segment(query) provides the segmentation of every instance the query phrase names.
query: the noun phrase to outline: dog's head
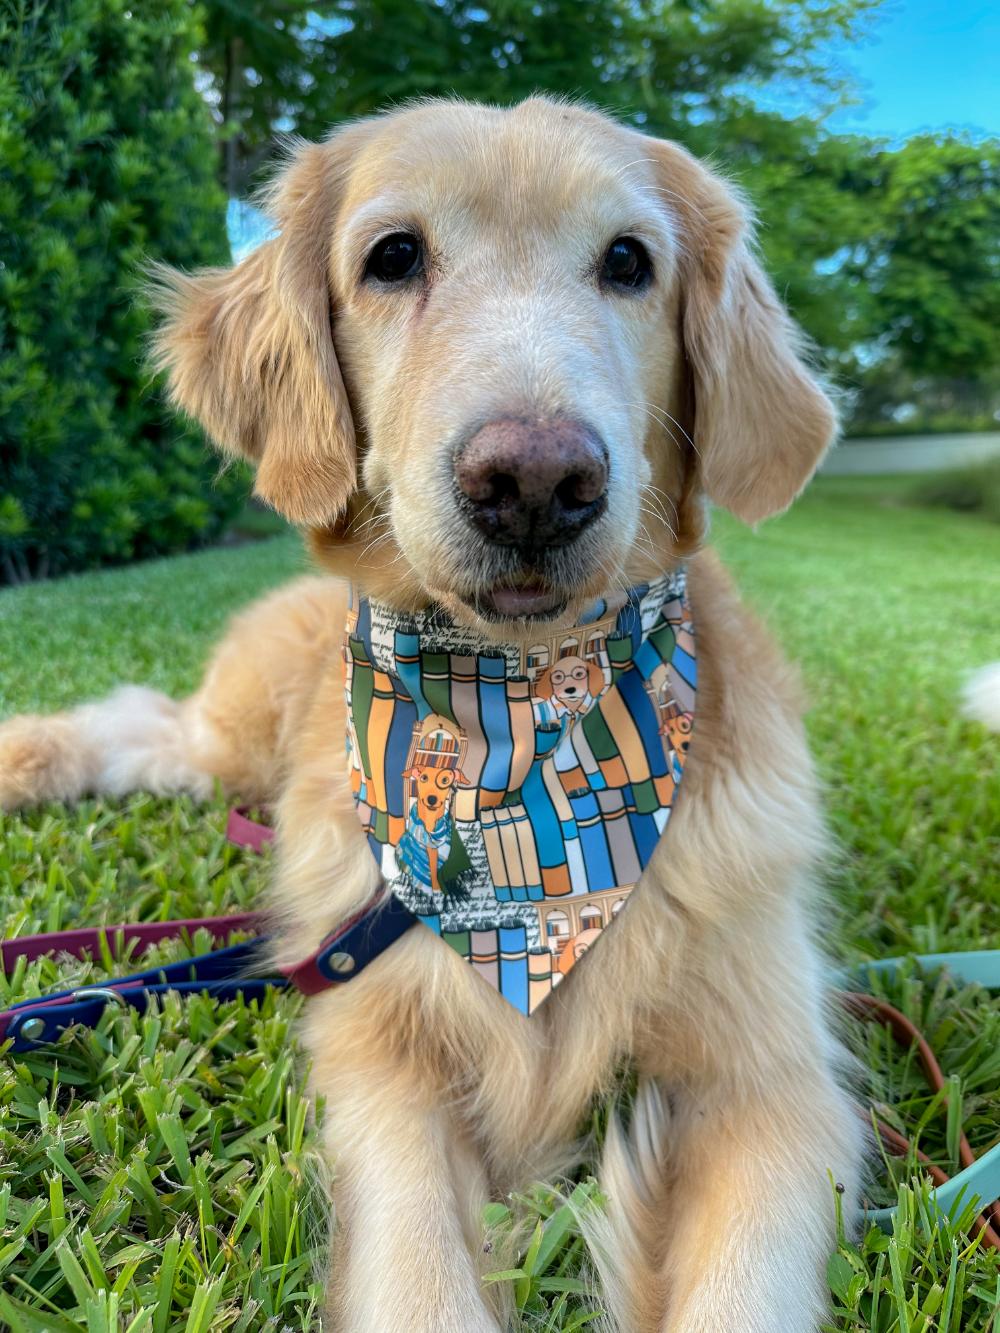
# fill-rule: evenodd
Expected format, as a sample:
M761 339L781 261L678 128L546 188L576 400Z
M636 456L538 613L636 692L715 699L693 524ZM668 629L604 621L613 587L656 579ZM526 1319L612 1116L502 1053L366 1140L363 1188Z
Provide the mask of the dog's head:
M584 600L659 573L700 540L703 495L752 522L785 508L806 482L834 432L834 410L800 356L800 339L751 252L746 209L727 186L678 146L643 136L599 114L543 98L507 110L436 101L347 126L323 144L297 147L269 195L279 234L233 269L162 275L157 357L169 373L172 397L225 449L256 462L258 493L294 521L308 526L327 563L377 596L411 608L438 600L461 620L505 621L505 633L541 619L570 621Z
M434 824L450 807L455 782L465 782L463 774L453 769L439 767L432 765L414 765L409 772L417 798L418 816L427 828L432 828Z
M605 680L602 670L596 663L587 661L575 655L568 655L544 670L535 684L534 691L538 697L549 700L554 698L570 711L577 711L587 696L597 697L604 688Z
M692 715L687 712L675 712L666 718L662 730L667 737L671 748L676 752L686 755L690 745L690 739L693 727Z

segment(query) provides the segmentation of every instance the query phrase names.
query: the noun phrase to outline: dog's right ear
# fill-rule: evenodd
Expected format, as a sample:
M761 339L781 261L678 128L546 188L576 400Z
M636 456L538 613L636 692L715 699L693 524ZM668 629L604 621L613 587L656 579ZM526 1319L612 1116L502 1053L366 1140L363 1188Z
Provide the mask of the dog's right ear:
M345 507L356 484L355 434L350 409L333 345L328 267L338 183L356 126L328 143L298 146L271 191L269 210L281 232L233 268L204 269L189 275L161 266L153 270L151 301L164 317L153 341L154 364L167 372L171 401L200 423L221 449L256 464L255 492L293 522L320 526L331 522Z
M597 698L604 689L607 683L602 668L596 663L592 661L586 662L588 677L588 689L593 698Z

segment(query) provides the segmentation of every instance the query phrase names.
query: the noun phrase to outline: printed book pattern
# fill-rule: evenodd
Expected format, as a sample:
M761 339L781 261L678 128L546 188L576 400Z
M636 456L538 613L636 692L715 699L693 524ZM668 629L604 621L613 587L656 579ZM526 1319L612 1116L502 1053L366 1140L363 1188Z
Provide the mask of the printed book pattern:
M361 597L350 610L345 655L350 769L358 815L385 879L395 894L523 1014L532 1013L623 908L668 823L688 754L694 720L696 680L694 629L682 571L593 607L577 628L539 635L531 647L497 646L451 623L435 610L408 617Z

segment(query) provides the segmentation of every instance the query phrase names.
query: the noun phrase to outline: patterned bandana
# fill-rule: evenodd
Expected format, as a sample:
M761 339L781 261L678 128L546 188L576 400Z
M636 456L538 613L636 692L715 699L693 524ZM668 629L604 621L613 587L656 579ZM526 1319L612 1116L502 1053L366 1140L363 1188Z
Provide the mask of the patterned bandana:
M693 623L682 570L592 607L576 628L540 633L529 648L496 644L450 622L439 608L408 616L361 596L349 611L345 652L349 758L357 811L385 880L396 896L524 1014L533 1012L623 907L667 823L685 763L694 717L696 671Z

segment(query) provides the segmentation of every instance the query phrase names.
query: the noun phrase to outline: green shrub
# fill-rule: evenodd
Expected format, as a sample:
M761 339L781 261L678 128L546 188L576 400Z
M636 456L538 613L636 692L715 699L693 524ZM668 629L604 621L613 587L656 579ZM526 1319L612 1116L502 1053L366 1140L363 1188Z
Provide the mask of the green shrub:
M153 257L184 266L226 261L225 201L215 181L218 156L209 112L195 86L194 50L201 36L196 11L184 0L21 0L0 5L0 581L9 582L183 548L215 536L246 489L238 475L216 480L217 467L200 435L168 413L144 363L149 317L139 297L144 262Z
M843 434L846 440L856 439L992 433L996 431L1000 422L993 411L972 414L956 412L937 415L920 415L912 419L901 421L886 419L850 419Z
M925 476L914 486L910 496L914 503L949 508L957 511L977 513L1000 524L1000 456L985 463Z

